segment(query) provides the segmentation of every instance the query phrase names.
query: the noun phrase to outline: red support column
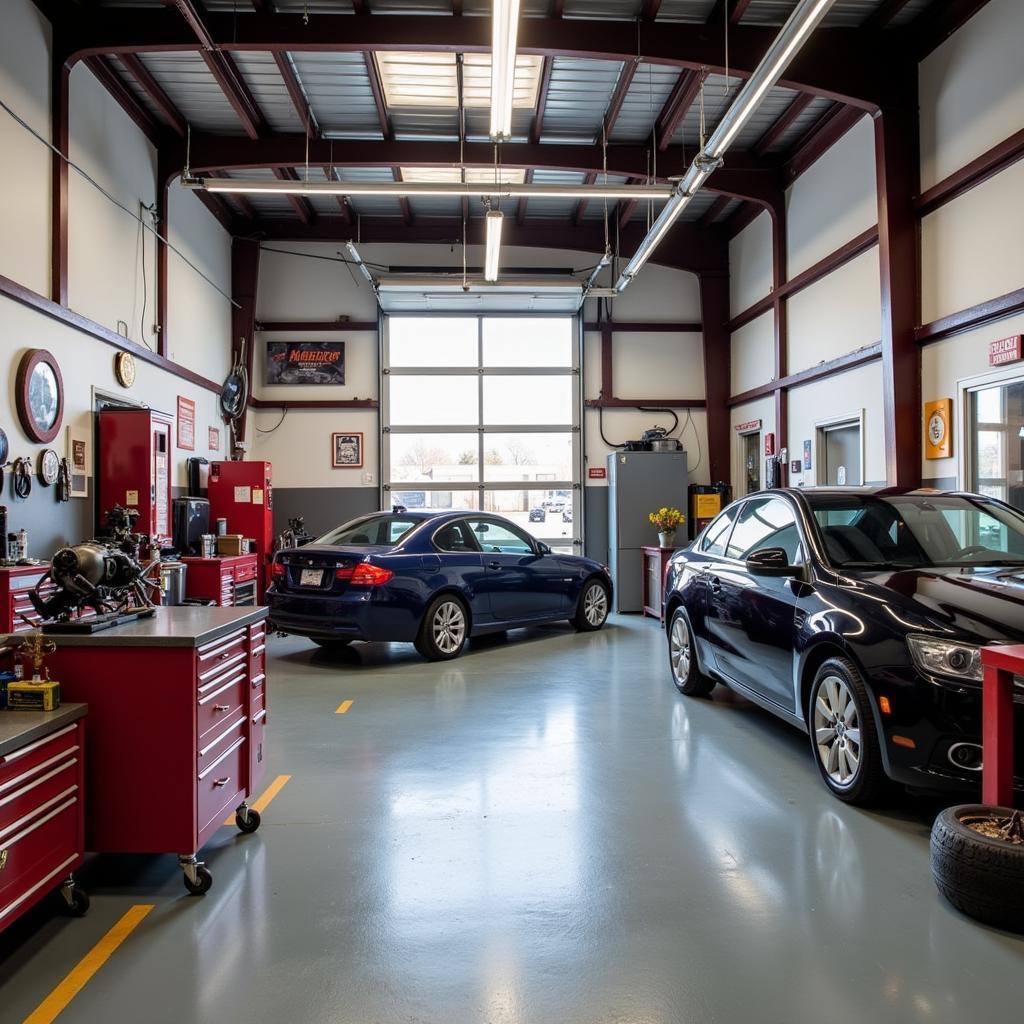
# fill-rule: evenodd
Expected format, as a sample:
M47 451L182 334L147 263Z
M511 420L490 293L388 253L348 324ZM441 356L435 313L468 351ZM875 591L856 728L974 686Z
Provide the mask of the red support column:
M232 363L238 359L243 340L245 347L245 361L251 391L253 376L257 293L260 256L260 246L258 241L235 237L232 241L231 257L232 261L231 273L232 297L238 305L232 307L232 336L231 341ZM242 413L238 423L238 439L244 439L246 435L247 410Z
M178 171L174 166L174 160L163 147L158 153L157 192L158 231L160 236L156 240L156 302L157 350L159 355L166 357L169 350L168 301L168 245L161 239L169 237L169 200L171 183Z
M69 88L71 68L68 62L73 49L55 28L52 53L51 90L51 121L52 143L63 156L53 153L51 159L51 299L63 306L68 306L68 239L69 171L66 159L69 149Z
M882 321L881 326L886 474L889 486L917 487L921 481L920 350L914 335L918 309L918 233L913 201L919 190L919 125L916 70L906 76L897 92L897 99L885 105L874 115Z
M787 301L780 291L788 279L787 256L787 229L785 204L783 199L769 210L772 221L773 293L774 358L774 379L779 382L788 375L788 314ZM780 387L774 392L775 422L777 449L788 448L788 390ZM780 483L788 482L788 463L781 466Z
M713 484L720 481L731 482L730 433L730 412L728 402L730 394L731 341L727 326L729 318L729 277L727 272L704 272L699 277L703 341L706 411L708 443L709 479Z

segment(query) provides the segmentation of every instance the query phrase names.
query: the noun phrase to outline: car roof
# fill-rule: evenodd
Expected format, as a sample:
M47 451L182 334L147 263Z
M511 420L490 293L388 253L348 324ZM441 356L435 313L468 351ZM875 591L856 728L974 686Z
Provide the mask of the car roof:
M904 488L881 486L816 486L790 487L763 490L742 497L765 496L782 493L794 496L805 495L820 495L841 497L852 495L882 497L920 497L924 498L940 496L976 498L986 500L994 500L988 496L960 489L913 488Z

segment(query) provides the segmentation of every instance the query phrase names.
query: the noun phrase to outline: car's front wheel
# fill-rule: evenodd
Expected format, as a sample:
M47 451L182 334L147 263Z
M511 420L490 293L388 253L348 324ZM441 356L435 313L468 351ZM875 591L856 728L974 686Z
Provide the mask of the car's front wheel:
M609 612L610 597L608 587L599 579L594 578L586 582L579 596L576 613L572 621L577 630L584 631L593 631L601 629L607 619Z
M824 782L837 797L845 802L865 806L875 803L885 790L887 783L881 756L880 741L863 679L857 667L846 658L834 657L823 662L815 675L810 694L808 722L813 753Z
M689 696L707 696L715 686L715 681L701 672L698 665L692 631L684 608L680 606L673 612L668 631L669 659L674 684L680 693Z
M424 657L432 661L450 660L459 656L464 648L468 633L468 622L466 608L458 598L450 594L442 594L431 602L424 616L419 633L415 641L416 650Z

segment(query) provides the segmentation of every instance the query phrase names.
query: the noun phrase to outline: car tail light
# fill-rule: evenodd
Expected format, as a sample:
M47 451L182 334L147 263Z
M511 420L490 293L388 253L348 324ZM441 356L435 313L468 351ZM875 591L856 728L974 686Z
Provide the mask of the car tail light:
M379 586L387 583L393 578L394 574L391 570L380 567L371 563L363 562L354 567L345 567L337 569L335 575L336 579L348 581L355 586Z
M271 569L271 575L273 580L284 580L286 569L283 563L277 562L273 562Z

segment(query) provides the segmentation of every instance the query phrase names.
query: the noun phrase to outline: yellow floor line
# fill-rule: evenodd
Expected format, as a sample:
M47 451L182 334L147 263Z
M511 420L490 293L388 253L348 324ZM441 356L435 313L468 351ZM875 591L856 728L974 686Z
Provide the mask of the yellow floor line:
M152 909L155 905L133 905L58 985L35 1011L22 1024L50 1024L58 1017L81 990Z
M336 714L346 714L355 701L350 699L345 701L336 709Z
M262 813L270 803L287 783L291 779L291 775L278 775L261 796L249 805L253 809ZM234 812L222 823L226 826L235 826L236 822Z

